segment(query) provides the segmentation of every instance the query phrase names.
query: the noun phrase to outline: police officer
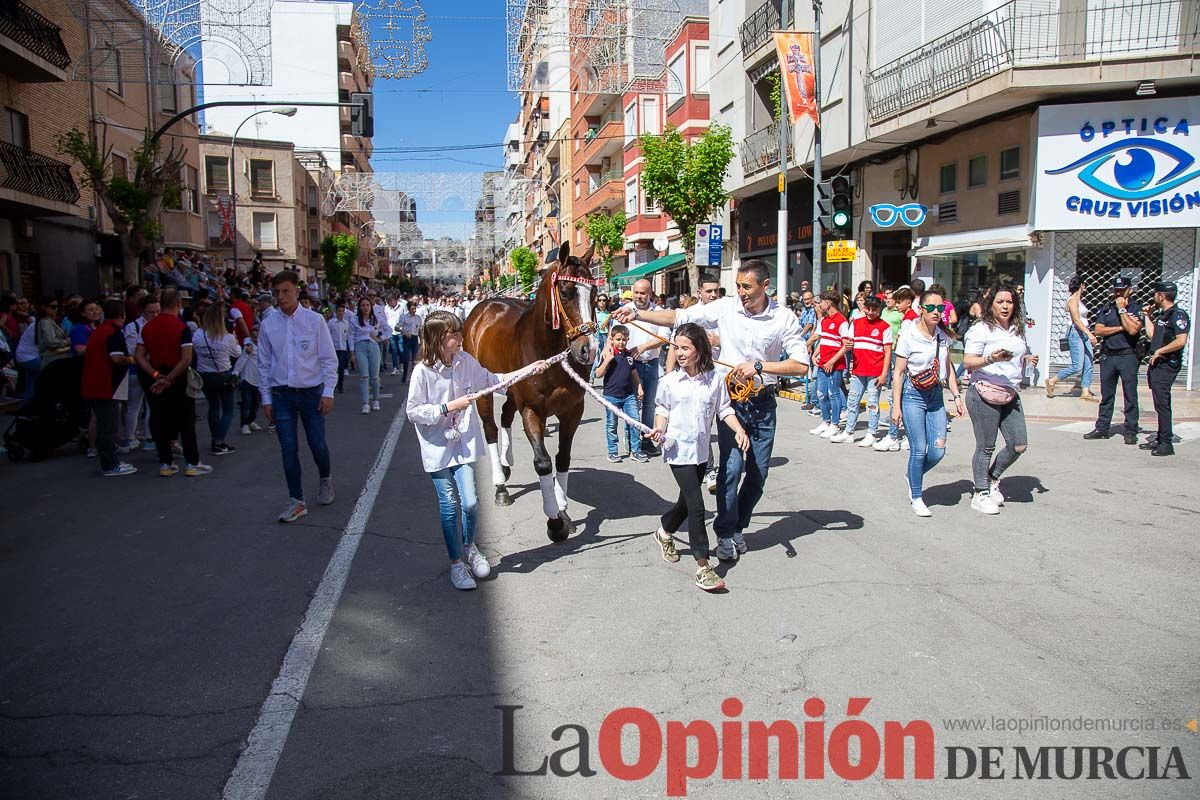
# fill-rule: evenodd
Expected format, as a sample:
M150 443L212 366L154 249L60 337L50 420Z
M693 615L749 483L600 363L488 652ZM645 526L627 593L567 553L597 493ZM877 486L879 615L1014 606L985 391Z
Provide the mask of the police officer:
M1177 287L1174 282L1160 281L1154 285L1154 304L1145 308L1147 334L1151 340L1151 351L1147 375L1158 420L1157 436L1141 445L1142 449L1151 450L1154 456L1173 455L1172 406L1171 388L1182 366L1182 357L1190 324L1189 314L1176 305Z
M1121 381L1124 398L1124 442L1128 445L1137 444L1139 411L1137 391L1138 359L1135 346L1144 323L1137 307L1131 304L1132 283L1128 277L1118 275L1111 282L1112 302L1101 309L1095 318L1093 332L1102 340L1101 353L1101 400L1094 430L1084 435L1085 439L1107 439L1115 403L1117 380Z

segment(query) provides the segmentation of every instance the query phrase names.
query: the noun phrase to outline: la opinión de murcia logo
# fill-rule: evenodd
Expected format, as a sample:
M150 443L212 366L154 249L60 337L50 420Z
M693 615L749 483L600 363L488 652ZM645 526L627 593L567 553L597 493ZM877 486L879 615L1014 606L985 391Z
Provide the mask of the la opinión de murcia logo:
M1099 130L1101 141L1113 136L1128 137L1104 145L1062 167L1045 170L1046 175L1059 175L1078 171L1078 181L1103 197L1071 195L1065 199L1066 210L1079 214L1117 219L1157 217L1200 207L1200 191L1177 191L1169 197L1163 196L1200 177L1200 169L1192 170L1196 158L1180 147L1159 137L1189 137L1189 122L1184 117L1172 124L1168 117L1144 117L1102 121ZM1084 123L1079 132L1080 140L1086 143L1096 140L1097 131L1090 121Z
M722 720L662 721L641 707L620 707L603 717L594 753L588 728L579 724L561 724L550 732L550 752L518 758L515 747L518 705L498 705L502 724L503 769L494 774L504 777L592 778L600 773L592 766L597 755L600 768L611 777L628 782L644 781L665 765L665 796L685 797L693 780L821 780L827 777L849 781L861 781L881 776L885 780L935 780L935 733L928 720L884 721L881 727L860 717L872 698L848 698L845 719L836 723L825 720L826 703L815 696L803 702L806 719L798 723L784 718L771 721L741 719L745 704L732 696L721 703ZM1150 746L1116 747L1088 746L946 746L944 779L1091 780L1191 779L1179 748Z

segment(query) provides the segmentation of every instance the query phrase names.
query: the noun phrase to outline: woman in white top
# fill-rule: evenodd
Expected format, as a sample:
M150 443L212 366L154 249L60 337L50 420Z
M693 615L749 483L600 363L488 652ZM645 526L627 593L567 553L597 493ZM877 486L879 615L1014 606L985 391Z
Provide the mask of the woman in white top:
M450 581L455 588L465 590L477 588L474 578L483 578L490 574L490 564L475 545L477 501L473 464L485 450L482 425L472 407L473 393L501 382L508 376L492 374L471 355L462 351L462 322L450 311L435 311L428 314L421 335L421 359L413 371L405 411L418 436L423 466L432 478L438 499L442 530L450 561ZM543 360L535 365L535 372L543 371L547 365Z
M951 338L940 325L946 300L939 292L928 290L922 294L918 306L913 307L920 315L909 325L903 327L896 346L891 417L898 426L902 419L910 442L906 480L908 489L907 493L914 513L922 517L933 516L922 499L924 475L941 461L945 453L948 420L944 400L942 382L947 381L959 416L964 415L964 404L960 395L955 371L950 369L949 349Z
M232 373L232 363L241 353L236 337L227 331L225 303L219 301L214 303L204 311L199 329L192 336L193 352L195 356L196 369L202 378L204 395L208 406L207 418L211 439L211 451L214 456L232 453L236 449L225 442L233 422L235 410L234 394L239 381Z
M965 339L963 364L970 371L971 387L966 401L975 435L976 447L972 465L975 490L971 506L982 513L997 514L1004 501L999 485L999 476L1027 450L1028 436L1019 393L1024 362L1037 365L1038 357L1030 355L1025 337L1026 323L1019 297L1009 286L999 286L989 290L982 302L983 310L982 319L968 331ZM998 432L1004 435L1005 448L995 453Z
M1079 275L1072 276L1068 285L1070 293L1067 305L1071 323L1066 336L1071 359L1070 367L1061 369L1055 377L1048 377L1046 381L1046 392L1048 397L1052 397L1057 383L1076 374L1080 375L1080 399L1092 402L1099 402L1099 398L1090 391L1093 373L1094 349L1099 341L1096 336L1089 328L1089 310L1082 298L1085 286Z
M673 346L678 367L660 381L655 398L655 427L650 439L663 444L663 455L679 488L679 498L662 516L655 538L666 562L678 562L679 558L672 536L687 519L689 545L697 564L696 586L710 592L725 589L725 584L709 564L710 549L702 490L706 472L713 415L725 422L734 433L736 444L743 452L748 450L750 442L731 405L725 380L715 372L708 332L695 323L684 323L675 330Z
M385 323L381 312L377 311L370 299L364 297L358 301L356 314L351 317L348 332L348 342L351 355L351 369L357 368L360 381L361 413L366 414L380 410L379 395L380 379L381 345L388 337L384 330Z

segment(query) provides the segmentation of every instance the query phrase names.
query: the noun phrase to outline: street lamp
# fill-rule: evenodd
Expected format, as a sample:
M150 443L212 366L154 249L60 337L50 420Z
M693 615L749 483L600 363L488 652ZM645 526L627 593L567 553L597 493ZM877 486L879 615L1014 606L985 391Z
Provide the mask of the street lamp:
M231 139L231 151L230 162L232 193L232 212L233 244L232 249L233 265L236 272L238 266L238 225L237 202L237 178L238 170L236 158L236 141L242 127L249 121L260 114L269 113L292 117L297 113L297 106L285 106L283 107L264 109L253 113L248 116L237 126Z

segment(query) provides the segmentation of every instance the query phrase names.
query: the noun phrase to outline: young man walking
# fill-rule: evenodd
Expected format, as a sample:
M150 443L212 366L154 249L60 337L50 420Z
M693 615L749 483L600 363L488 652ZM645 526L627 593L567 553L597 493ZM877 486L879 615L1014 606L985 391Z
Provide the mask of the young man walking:
M320 483L318 502L326 506L335 500L330 455L325 436L325 417L333 410L338 361L329 329L321 314L299 306L300 280L295 272L281 271L271 280L278 304L277 311L261 322L258 345L258 361L264 414L276 427L289 494L289 505L279 517L279 522L292 522L307 514L298 449L298 425L303 424L309 447L318 468Z

